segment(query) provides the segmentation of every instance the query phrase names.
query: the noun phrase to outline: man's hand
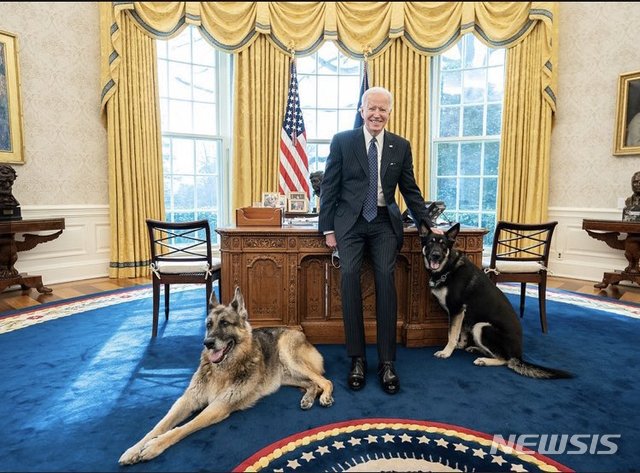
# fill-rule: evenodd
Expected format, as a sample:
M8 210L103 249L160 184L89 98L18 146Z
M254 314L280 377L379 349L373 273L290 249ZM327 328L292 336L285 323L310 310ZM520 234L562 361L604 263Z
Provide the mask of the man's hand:
M325 235L325 242L327 246L328 247L333 250L337 247L337 241L335 235L335 233L329 233Z

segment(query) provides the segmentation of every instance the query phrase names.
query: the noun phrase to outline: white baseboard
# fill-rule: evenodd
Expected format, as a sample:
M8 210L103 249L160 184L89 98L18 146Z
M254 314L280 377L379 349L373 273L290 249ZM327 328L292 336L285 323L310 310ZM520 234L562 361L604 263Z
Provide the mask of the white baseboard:
M611 248L604 242L593 239L582 228L582 219L620 220L622 211L618 209L597 209L553 207L548 210L549 220L559 221L552 240L549 268L553 276L563 277L596 281L601 281L605 271L624 269L628 264L623 251Z
M88 206L23 206L21 210L23 219L48 218L65 218L65 228L61 235L53 241L41 243L31 250L18 252L18 260L15 266L18 271L34 275L41 275L45 285L108 276L108 269L110 258L110 230L108 205L90 205ZM16 234L16 240L22 240L22 234ZM36 232L45 236L53 232Z

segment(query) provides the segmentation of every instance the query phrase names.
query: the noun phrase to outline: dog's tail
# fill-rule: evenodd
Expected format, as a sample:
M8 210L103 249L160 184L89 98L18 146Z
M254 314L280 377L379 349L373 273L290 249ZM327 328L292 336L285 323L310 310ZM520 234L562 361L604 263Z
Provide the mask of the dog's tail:
M545 367L526 362L519 358L513 357L508 362L506 366L521 375L533 378L544 379L564 379L574 377L571 373L562 370Z

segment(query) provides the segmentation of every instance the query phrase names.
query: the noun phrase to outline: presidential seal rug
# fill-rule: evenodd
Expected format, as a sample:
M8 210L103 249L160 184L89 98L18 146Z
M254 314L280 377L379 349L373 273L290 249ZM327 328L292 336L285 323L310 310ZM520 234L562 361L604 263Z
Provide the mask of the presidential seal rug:
M517 445L494 442L492 436L453 425L423 421L396 419L361 419L326 425L290 436L261 450L236 467L235 472L265 471L282 472L322 471L327 472L359 471L364 472L396 471L479 472L508 471L513 472L535 472L574 471L551 459Z

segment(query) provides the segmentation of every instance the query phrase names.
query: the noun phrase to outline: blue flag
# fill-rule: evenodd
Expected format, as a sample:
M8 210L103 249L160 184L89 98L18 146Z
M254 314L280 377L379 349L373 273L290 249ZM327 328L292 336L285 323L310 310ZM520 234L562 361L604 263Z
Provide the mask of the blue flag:
M362 81L356 115L354 123L354 129L363 126L363 120L359 110L362 105L362 97L365 91L369 88L367 68L367 63L365 60L364 65L363 79Z

